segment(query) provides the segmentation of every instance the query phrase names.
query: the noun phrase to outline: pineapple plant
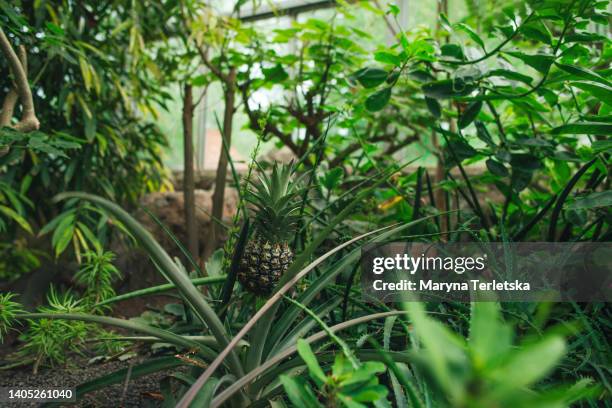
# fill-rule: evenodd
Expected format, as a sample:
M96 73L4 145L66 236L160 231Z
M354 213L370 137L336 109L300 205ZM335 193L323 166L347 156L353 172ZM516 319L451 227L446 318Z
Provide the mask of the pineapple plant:
M268 296L292 263L294 255L289 243L296 229L300 204L299 196L303 191L296 180L294 180L295 170L293 163L280 165L275 163L269 175L262 171L258 181L249 181L245 199L252 205L254 231L245 247L238 273L238 280L248 291L259 296Z

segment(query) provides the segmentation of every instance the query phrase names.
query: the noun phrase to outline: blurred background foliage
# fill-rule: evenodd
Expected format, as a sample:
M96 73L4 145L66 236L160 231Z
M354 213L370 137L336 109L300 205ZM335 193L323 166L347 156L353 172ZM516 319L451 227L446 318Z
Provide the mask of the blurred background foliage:
M74 195L58 202L52 198L64 191L92 192L134 213L145 194L173 189L169 172L184 168L184 118L188 89L194 92L196 169L211 165L217 177L211 213L222 219L225 181L240 191L256 167L252 159L282 149L298 162L309 192L303 196L299 228L291 244L297 256L293 274L323 253L326 263L314 269L296 289L296 300L276 299L268 306L271 311L255 326L246 351L220 370L219 384L237 383L240 387L203 387L200 396L214 407L231 398L260 403L320 405L373 406L471 406L567 406L581 399L586 406L609 405L609 304L544 304L467 305L450 303L427 305L427 311L441 318L426 316L418 305L393 305L402 312L375 323L390 307L362 302L357 288L359 245L333 253L339 244L359 234L397 223L403 227L387 238L433 241L610 241L610 235L611 57L609 1L586 0L470 1L335 1L334 7L310 8L284 15L280 5L264 1L106 1L0 1L0 25L14 48L27 50L27 72L40 129L25 133L13 129L15 119L0 131L0 279L9 283L35 270L63 263L71 276L33 314L24 312L11 294L0 295L0 334L18 315L30 325L21 337L22 352L35 366L66 364L66 353L80 353L88 335L112 338L93 323L113 325L168 342L173 353L204 344L177 391L164 393L170 407L187 391L200 392L196 379L263 304L230 280L248 211L240 195L231 225L212 224L229 232L226 243L214 232L205 253L186 254L187 243L172 237L181 249L185 265L177 264L128 217L107 202ZM113 264L112 243L128 236L141 244L171 284L117 295L114 288L122 273ZM111 318L111 303L170 290L174 284L185 299L132 321ZM214 131L236 156L206 159L207 142ZM320 328L331 340L318 347L295 343ZM0 63L2 96L9 93L14 80L4 59ZM289 349L301 355L268 372ZM121 352L124 343L109 341L105 353ZM310 377L298 380L293 374L305 364ZM146 370L164 370L171 363L155 361ZM348 330L342 337L332 336L334 324ZM362 317L367 324L345 323ZM200 293L195 284L212 286ZM361 364L375 359L385 364Z

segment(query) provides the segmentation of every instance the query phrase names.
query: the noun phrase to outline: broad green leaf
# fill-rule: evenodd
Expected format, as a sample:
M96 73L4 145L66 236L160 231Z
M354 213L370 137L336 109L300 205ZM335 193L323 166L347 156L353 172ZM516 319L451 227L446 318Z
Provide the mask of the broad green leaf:
M370 385L365 387L359 388L352 392L348 393L342 393L351 397L354 401L361 402L371 402L379 400L386 397L388 393L388 390L385 386L378 384L374 385Z
M402 61L400 57L398 55L385 51L379 51L374 54L374 56L375 60L382 63L387 64L398 66L400 65Z
M594 152L597 153L608 152L608 153L612 152L612 140L603 140L601 141L594 141L591 146Z
M435 81L427 83L422 86L422 89L426 96L433 98L440 99L469 95L477 87L476 84L469 82L469 83L459 78L455 79L451 79Z
M441 49L441 53L443 56L447 56L452 57L458 60L465 60L465 56L463 51L461 47L459 45L450 43L442 45Z
M553 336L552 335L543 338L534 343L526 345L509 354L506 360L491 371L490 375L492 379L496 380L500 389L515 389L525 387L531 385L542 378L551 371L563 356L565 352L565 341L559 336Z
M472 357L476 369L481 369L487 366L492 359L504 355L510 348L512 340L510 327L502 321L501 311L499 303L495 302L477 302L472 302L470 323L469 342L470 353Z
M572 203L567 206L567 208L572 209L588 209L604 207L612 206L612 190L606 190L608 191L596 192L592 193L586 196L578 198Z
M476 101L469 104L466 109L459 118L458 122L458 126L462 129L466 127L472 123L479 113L483 105L482 101Z
M316 357L313 352L308 342L300 338L297 342L297 349L300 356L307 366L310 374L313 379L320 385L326 383L326 376L319 364Z
M601 101L612 107L612 87L601 83L589 81L577 81L569 83L573 86L581 89L589 93Z
M466 359L464 345L463 341L442 324L426 315L422 304L418 302L408 302L403 304L407 310L414 326L414 330L424 348L423 350L415 350L415 354L421 355L423 363L446 393L450 399L456 398L460 398L463 392L463 387L451 370L451 367L459 367L466 364Z
M423 82L429 82L435 80L435 77L429 72L425 70L421 69L416 69L408 71L408 76L412 79Z
M470 27L463 23L459 23L454 25L454 28L461 31L465 32L477 45L479 45L482 50L485 51L485 46L483 41L477 33Z
M501 177L505 177L509 175L509 172L505 166L501 163L497 161L492 159L488 159L486 162L486 165L489 171L493 174Z
M63 29L55 24L51 22L47 22L46 24L46 28L54 34L60 36L64 36L65 33Z
M542 165L539 159L535 156L531 154L525 153L515 153L511 155L511 163L512 167L520 171L527 172L531 172L540 169Z
M610 81L593 71L586 68L573 65L563 64L559 63L555 63L556 66L566 72L572 75L580 77L586 80L591 81L598 82L607 86L610 86Z
M496 69L488 72L486 75L488 77L492 77L497 76L505 78L510 80L514 80L526 83L527 84L531 84L534 78L517 72L504 69Z
M380 362L365 362L357 369L347 376L345 380L341 382L341 385L345 387L351 386L360 383L365 383L369 382L372 378L376 378L376 374L382 373L386 370L386 366Z
M54 245L55 249L55 253L56 257L60 255L67 247L71 241L74 233L75 226L72 222L71 224L65 226L65 228L60 229L59 226L56 232L60 232L56 235L54 234L53 238L57 238Z
M460 162L468 158L470 158L478 154L478 153L472 146L462 139L458 138L454 138L449 141L449 149L452 149L452 151Z
M388 71L378 68L369 67L359 70L350 76L355 79L363 86L366 88L373 88L385 82L388 76Z
M439 103L436 99L428 97L425 97L425 101L428 108L434 117L439 118L441 117L441 113L442 111L441 107Z
M17 213L16 211L9 207L0 204L0 212L4 213L8 217L14 221L23 229L31 234L33 233L31 228L29 224L26 219Z
M535 99L533 95L530 95L519 98L511 99L511 102L515 105L527 111L536 112L549 112L550 109Z
M339 394L337 397L342 403L344 407L349 408L367 408L367 405L362 404L353 400L353 399L342 394Z
M381 111L389 101L391 96L391 87L386 87L372 94L366 99L365 104L366 109L372 112Z
M552 35L550 31L545 24L538 20L535 20L521 26L520 31L525 37L541 42L545 44L550 45L552 41Z
M48 223L38 232L38 236L41 236L55 229L58 225L64 218L66 216L70 214L74 215L76 210L72 209L60 214L54 218Z
M566 35L564 39L566 43L567 42L581 42L586 43L591 42L608 41L608 37L599 34L588 32L580 32L582 33L577 33Z
M551 133L555 135L564 134L579 134L602 135L612 135L612 123L603 123L585 122L580 123L573 123L565 125L560 126L552 129Z
M64 213L62 217L56 228L52 237L52 244L55 248L57 246L61 236L64 235L66 230L73 226L75 219L75 213ZM71 237L71 232L70 235Z
M476 120L475 122L475 126L477 130L477 137L489 145L489 146L494 147L495 145L492 138L485 125L480 121Z
M539 72L544 74L549 70L551 65L554 61L554 57L550 55L542 54L537 54L531 55L520 52L507 52L505 53L521 60L526 64L537 70Z
M320 408L321 406L313 392L302 383L299 379L284 375L280 375L280 380L288 397L296 407L313 408Z

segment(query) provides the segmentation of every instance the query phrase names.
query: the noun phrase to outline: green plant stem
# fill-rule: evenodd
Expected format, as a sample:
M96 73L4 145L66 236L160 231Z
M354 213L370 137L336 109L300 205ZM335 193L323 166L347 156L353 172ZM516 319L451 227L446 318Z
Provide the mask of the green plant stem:
M491 57L496 54L507 44L516 37L516 36L520 31L521 27L527 23L531 19L535 12L536 11L532 11L522 23L507 39L503 41L497 46L492 50L481 57L473 60L464 61L454 60L439 60L440 63L444 63L452 65L469 65L478 63L483 61Z
M548 242L554 242L556 239L556 225L564 204L571 191L585 172L596 162L597 158L594 158L581 167L574 175L569 181L560 194L552 213L550 222L549 226L548 237Z
M76 313L72 314L68 313L23 313L15 316L16 319L26 320L27 319L53 319L81 321L106 325L133 331L145 334L184 348L195 350L204 358L209 360L215 358L216 354L213 350L200 343L168 331L131 321L110 317Z
M155 295L173 290L177 288L176 284L169 283L130 292L107 299L94 305L94 307L102 306L122 301L139 297ZM222 275L220 276L208 277L191 279L192 284L195 286L199 286L222 283L226 281L226 275Z

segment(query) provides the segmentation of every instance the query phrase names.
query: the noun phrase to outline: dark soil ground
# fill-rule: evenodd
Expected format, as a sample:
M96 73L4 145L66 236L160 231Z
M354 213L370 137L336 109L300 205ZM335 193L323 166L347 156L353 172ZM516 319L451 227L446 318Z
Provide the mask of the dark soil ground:
M24 369L4 371L0 371L0 383L4 387L10 387L31 389L36 388L73 388L82 383L124 368L128 368L130 364L141 362L144 358L139 357L125 361L112 361L105 363L88 365L85 359L71 361L76 366L69 368L52 368L42 369L38 374L33 375L30 369ZM168 374L162 372L139 378L118 384L112 385L100 390L89 393L79 403L64 405L72 407L159 407L161 396L159 386L160 380ZM33 402L31 403L3 403L2 407L37 407L43 404Z
M72 356L68 358L70 365L65 367L40 367L37 374L33 374L32 365L26 365L7 370L0 369L0 387L11 387L32 389L49 388L74 388L78 385L83 383L139 363L147 358L147 346L143 346L137 357L122 361L115 359L106 362L90 363L91 356ZM157 407L161 406L160 380L176 371L161 372L138 378L133 378L86 395L77 403L63 405L70 407L102 407L106 408L133 407ZM135 299L119 303L114 308L116 317L127 318L137 316L147 310L158 310L173 299L163 296L152 297ZM19 345L16 332L11 332L0 348L0 367L16 362L11 355L18 349ZM41 403L0 403L0 407L39 407Z

